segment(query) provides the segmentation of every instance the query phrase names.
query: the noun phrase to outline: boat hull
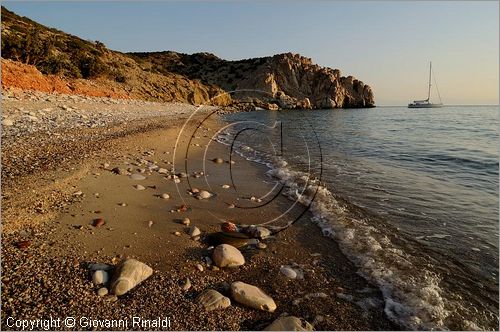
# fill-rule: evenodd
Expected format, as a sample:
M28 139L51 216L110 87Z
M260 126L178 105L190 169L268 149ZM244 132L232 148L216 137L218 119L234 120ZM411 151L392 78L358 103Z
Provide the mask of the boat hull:
M431 103L427 104L410 104L409 103L408 108L439 108L443 107L443 104L434 104Z

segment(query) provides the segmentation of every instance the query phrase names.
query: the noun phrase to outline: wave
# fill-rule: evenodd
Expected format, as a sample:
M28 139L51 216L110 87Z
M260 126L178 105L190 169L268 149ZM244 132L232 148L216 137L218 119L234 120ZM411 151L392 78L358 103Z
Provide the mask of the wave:
M283 158L264 154L240 143L234 152L248 160L264 164L269 167L268 175L279 180L285 187L283 195L306 206L311 204L312 219L320 228L323 234L334 239L344 253L357 267L360 274L380 289L384 299L384 310L389 319L407 329L422 330L449 329L450 324L463 330L479 330L482 328L475 322L461 318L457 321L456 311L464 311L459 302L446 297L446 293L440 286L442 278L436 273L427 268L425 263L407 252L391 240L389 234L385 233L381 227L377 228L370 218L355 217L348 206L337 199L331 191L317 180L311 180L308 174L297 170L293 170ZM219 136L218 141L229 146L229 137ZM315 198L311 200L317 190Z

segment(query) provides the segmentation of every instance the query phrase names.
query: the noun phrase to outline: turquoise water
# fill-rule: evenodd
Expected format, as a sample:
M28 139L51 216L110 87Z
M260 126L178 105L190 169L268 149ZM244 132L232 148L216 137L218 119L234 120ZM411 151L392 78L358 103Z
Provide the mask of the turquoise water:
M361 274L381 288L386 298L385 309L390 318L409 328L498 329L498 187L498 106L450 106L439 109L409 109L405 107L380 107L368 109L269 112L265 111L230 114L225 119L231 122L243 121L235 127L243 128L251 121L268 125L278 123L277 129L248 132L238 137L239 143L252 147L253 159L267 163L272 170L268 174L294 187L305 173L321 179L323 190L314 199L313 214L325 233L337 240L344 251L359 267ZM283 144L283 152L278 164L270 141L278 151ZM287 172L276 172L280 167Z

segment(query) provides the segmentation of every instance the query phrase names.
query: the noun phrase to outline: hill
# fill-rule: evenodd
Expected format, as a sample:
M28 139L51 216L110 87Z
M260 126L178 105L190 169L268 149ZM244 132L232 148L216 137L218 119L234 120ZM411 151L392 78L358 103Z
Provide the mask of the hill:
M351 76L343 77L339 70L317 65L310 59L297 54L287 53L267 57L232 61L228 61L208 53L184 54L175 52L123 53L109 49L100 41L88 41L55 29L44 26L25 17L19 16L2 6L2 67L3 71L2 84L4 88L12 87L77 93L170 102L177 101L195 104L211 103L217 105L228 105L235 102L243 102L270 109L371 107L375 105L373 93L369 86ZM225 94L235 90L245 90L235 93ZM33 74L26 79L27 73Z

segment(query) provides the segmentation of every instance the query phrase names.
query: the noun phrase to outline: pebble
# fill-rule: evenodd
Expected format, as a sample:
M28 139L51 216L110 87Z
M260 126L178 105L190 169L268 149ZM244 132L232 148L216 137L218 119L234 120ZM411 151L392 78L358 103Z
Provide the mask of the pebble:
M199 199L207 199L213 196L212 195L210 192L203 190L201 190L197 195L196 197Z
M177 178L173 180L175 184L176 183L180 183L182 181L178 178Z
M261 249L266 249L267 247L268 246L264 243L260 242L256 244L256 246L257 248L263 250Z
M202 292L196 299L197 303L205 308L205 310L210 311L218 309L223 309L228 307L232 304L229 298L224 296L220 293L212 289L208 289Z
M146 188L144 186L140 185L134 185L133 187L137 190L145 190Z
M204 269L202 265L198 263L199 264L196 264L195 268L196 266L196 270L197 269L201 272L203 272Z
M274 321L268 326L263 331L312 331L314 330L313 326L306 321L294 316L282 316Z
M115 295L106 295L105 297L104 295L104 300L108 301L109 302L116 302L118 299L119 298Z
M213 162L219 164L225 163L224 162L224 160L220 158L216 158L212 159Z
M283 266L280 269L280 273L281 273L286 276L286 277L290 279L294 279L297 278L297 275L296 271L291 268Z
M224 189L226 189L230 188L230 186L226 184L222 185L223 190Z
M199 236L201 233L200 229L198 227L194 226L192 226L189 231L189 235L192 237Z
M164 168L158 168L157 171L159 174L168 174L168 170Z
M181 287L182 289L182 290L186 291L190 289L192 285L190 279L188 278L186 278L183 283Z
M2 120L2 125L6 127L12 126L14 125L14 121L10 119L7 118L7 119Z
M215 263L218 267L235 267L240 266L245 264L245 258L238 249L228 244L221 244L215 248L212 254L212 258Z
M234 300L244 305L257 309L270 312L274 312L277 307L273 299L265 293L259 288L255 286L238 281L231 284L231 294Z
M109 273L103 270L97 270L93 273L92 278L92 280L95 285L97 285L106 284L109 280Z
M173 233L175 236L181 236L181 233L177 231Z
M111 170L113 174L123 175L127 173L127 171L125 169L117 167L116 167Z
M124 207L128 205L125 203L118 203L118 205Z
M189 226L191 222L190 223L190 219L186 217L186 219L185 217L182 221L182 224L186 226Z
M17 248L21 249L25 249L29 247L31 244L31 242L27 240L25 241L20 241L16 243Z
M153 227L151 226L155 223L154 222L150 220L149 222L148 220L148 227Z
M163 193L161 196L162 199L169 199L170 197L170 195L166 193Z
M140 174L131 174L130 177L132 180L142 180L146 179L146 177Z
M108 289L105 287L100 288L97 292L98 296L101 296L102 297L107 295L108 293Z
M99 218L98 218L93 221L93 225L94 227L98 227L102 226L106 224L104 220L105 219Z

